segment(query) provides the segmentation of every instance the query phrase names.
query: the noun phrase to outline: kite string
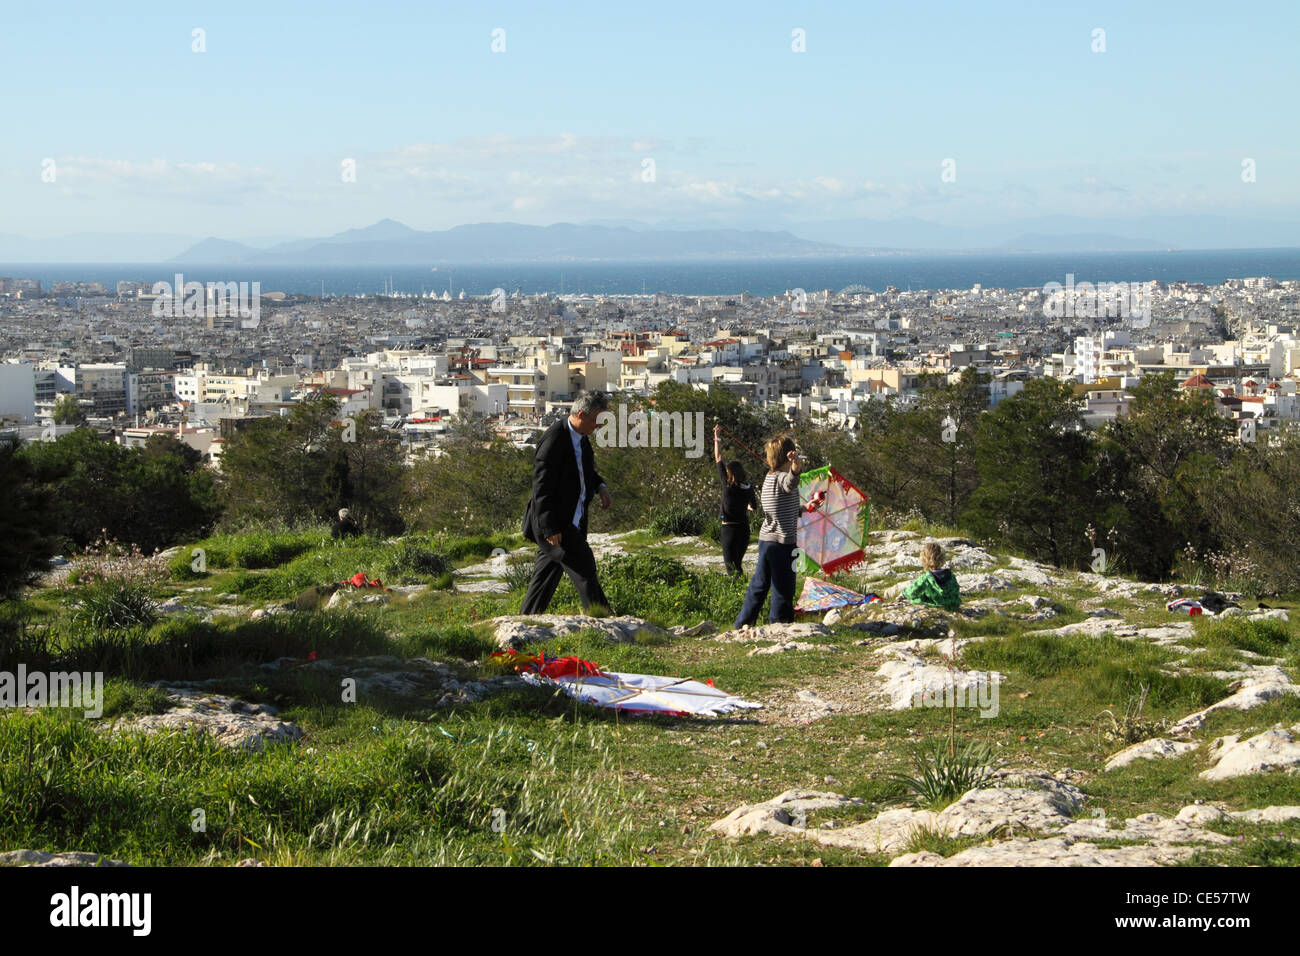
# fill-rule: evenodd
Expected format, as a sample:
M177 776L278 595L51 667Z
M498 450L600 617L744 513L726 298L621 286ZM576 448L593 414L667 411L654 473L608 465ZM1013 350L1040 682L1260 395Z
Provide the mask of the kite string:
M719 422L714 421L716 425L737 444L745 450L766 468L768 467L767 461L752 450L724 426Z

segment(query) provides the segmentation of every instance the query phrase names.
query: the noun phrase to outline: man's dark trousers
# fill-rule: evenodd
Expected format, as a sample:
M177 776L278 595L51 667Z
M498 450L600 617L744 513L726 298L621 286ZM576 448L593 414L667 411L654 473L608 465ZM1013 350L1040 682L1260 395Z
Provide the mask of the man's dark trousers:
M567 573L576 589L585 610L597 605L604 609L608 609L608 601L597 579L595 557L583 534L571 524L561 532L562 536L559 546L552 546L544 539L540 540L532 577L523 602L521 614L543 614L547 609L562 575Z

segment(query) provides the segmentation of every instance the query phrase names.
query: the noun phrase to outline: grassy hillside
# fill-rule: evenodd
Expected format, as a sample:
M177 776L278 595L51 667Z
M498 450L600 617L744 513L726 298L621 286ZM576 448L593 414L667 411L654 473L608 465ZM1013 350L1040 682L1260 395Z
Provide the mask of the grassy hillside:
M596 537L604 584L616 612L650 622L634 642L615 644L593 629L558 637L541 646L553 654L582 656L609 670L691 676L765 706L712 719L628 717L504 678L487 660L496 646L491 618L518 613L528 558L518 537L332 541L316 532L226 536L193 543L149 567L97 582L88 561L31 593L0 636L0 666L106 672L109 679L102 719L62 710L0 711L0 849L85 850L140 864L229 864L249 857L275 864L823 863L887 864L896 855L762 835L728 838L706 828L735 808L799 787L859 799L817 815L821 829L849 827L890 808L920 805L898 774L913 774L916 755L948 743L987 747L991 766L1063 773L1088 796L1087 815L1119 820L1149 812L1170 816L1198 800L1232 811L1300 803L1300 777L1279 771L1205 781L1211 740L1300 722L1300 698L1287 693L1248 710L1216 709L1190 737L1197 750L1104 772L1111 755L1230 695L1242 668L1273 666L1294 677L1300 654L1295 621L1244 615L1192 622L1165 609L1166 594L1091 575L1068 574L956 543L968 614L939 619L957 641L915 640L917 632L882 636L846 621L796 636L729 632L747 582L723 575L716 545L704 538L660 538L645 532ZM1004 674L995 718L971 708L890 707L880 667L901 652L946 667L942 654L955 650L954 667ZM137 729L166 716L178 691L275 707L273 719L250 711L249 721L288 722L302 735L251 747L225 747L210 734ZM1296 865L1300 822L1216 825L1234 841L1197 850L1191 862ZM922 535L875 534L869 563L839 581L881 594L917 573L906 553ZM910 848L952 855L982 839L918 829ZM326 586L359 572L390 586L327 594ZM558 615L581 612L567 581L550 609ZM670 630L708 619L723 633L689 637Z

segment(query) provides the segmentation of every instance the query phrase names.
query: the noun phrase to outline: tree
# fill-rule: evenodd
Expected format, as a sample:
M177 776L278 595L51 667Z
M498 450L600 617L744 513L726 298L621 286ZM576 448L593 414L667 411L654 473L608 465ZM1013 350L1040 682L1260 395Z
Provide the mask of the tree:
M439 455L416 462L404 475L401 499L401 515L412 529L443 531L458 534L482 534L500 531L518 532L532 485L532 451L519 448L497 437L486 443L467 438L453 438L441 447Z
M1100 520L1128 556L1130 569L1147 578L1167 578L1181 549L1190 544L1200 551L1217 549L1219 542L1205 492L1234 455L1234 425L1218 413L1212 397L1202 392L1184 393L1171 372L1143 378L1134 389L1129 413L1099 430L1099 497L1103 508Z
M51 442L36 442L21 451L39 485L52 496L56 531L63 542L74 547L88 547L105 533L124 543L137 545L145 552L165 547L209 528L218 510L210 473L200 465L194 452L170 436L153 439L147 449L129 448L105 441L88 429L78 429Z
M949 383L935 376L921 382L921 397L916 406L896 413L887 419L887 430L879 439L884 460L884 474L891 475L894 506L901 509L916 508L928 519L955 526L978 482L978 474L975 461L975 437L979 423L988 403L987 381L972 368L967 368L956 382Z
M1091 551L1085 534L1095 503L1093 480L1092 442L1082 428L1081 403L1067 384L1047 378L1029 381L1022 392L1002 402L980 421L975 441L975 456L980 481L964 513L966 523L979 535L1002 538L1011 546L1060 567L1078 566Z
M15 597L45 569L55 550L55 525L51 497L47 488L42 487L30 462L20 453L21 445L17 440L0 442L0 483L6 490L7 499L6 507L0 511L0 598L9 599Z
M81 424L84 420L84 416L79 403L74 394L65 394L55 401L52 411L52 420L56 425Z
M348 507L362 528L377 534L395 534L403 529L404 524L399 512L404 469L404 457L400 442L393 434L384 430L376 413L357 415L350 433L343 427L331 429L325 444L324 453L329 461L326 473L325 492L328 505L327 517L339 507Z
M364 529L382 534L397 533L404 526L399 512L403 470L403 451L396 437L383 429L373 413L362 413L345 420L338 419L339 403L332 395L322 394L301 401L288 416L257 420L231 438L222 457L221 493L226 507L224 522L234 528L246 523L280 523L291 526L330 520L341 507L348 507Z
M299 402L288 416L256 420L230 438L222 455L221 493L225 504L224 522L235 527L247 522L295 524L320 522L341 505L336 503L341 484L337 473L332 481L327 477L332 464L337 466L338 456L324 453L340 406L333 396L324 394Z
M1300 567L1294 559L1295 542L1300 538L1300 434L1295 431L1276 437L1263 438L1237 452L1228 466L1217 473L1205 489L1204 498L1214 535L1222 544L1223 553L1216 560L1225 586L1262 594L1300 591Z

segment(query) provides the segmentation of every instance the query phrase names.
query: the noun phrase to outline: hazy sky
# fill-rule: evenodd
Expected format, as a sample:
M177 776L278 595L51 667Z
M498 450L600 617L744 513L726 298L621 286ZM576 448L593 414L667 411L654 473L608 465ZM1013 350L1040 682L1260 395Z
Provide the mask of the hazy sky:
M552 222L631 219L759 227L809 220L914 217L963 226L1037 215L1117 216L1190 212L1276 219L1300 216L1300 129L1296 123L1298 4L1201 2L767 3L744 2L444 3L327 2L95 3L9 3L0 17L0 232L42 236L101 230L250 237L322 235L392 217L423 230L479 221ZM342 181L345 159L356 160L356 182ZM1246 159L1255 163L1255 182L1242 182ZM53 160L53 183L41 180L44 161Z

